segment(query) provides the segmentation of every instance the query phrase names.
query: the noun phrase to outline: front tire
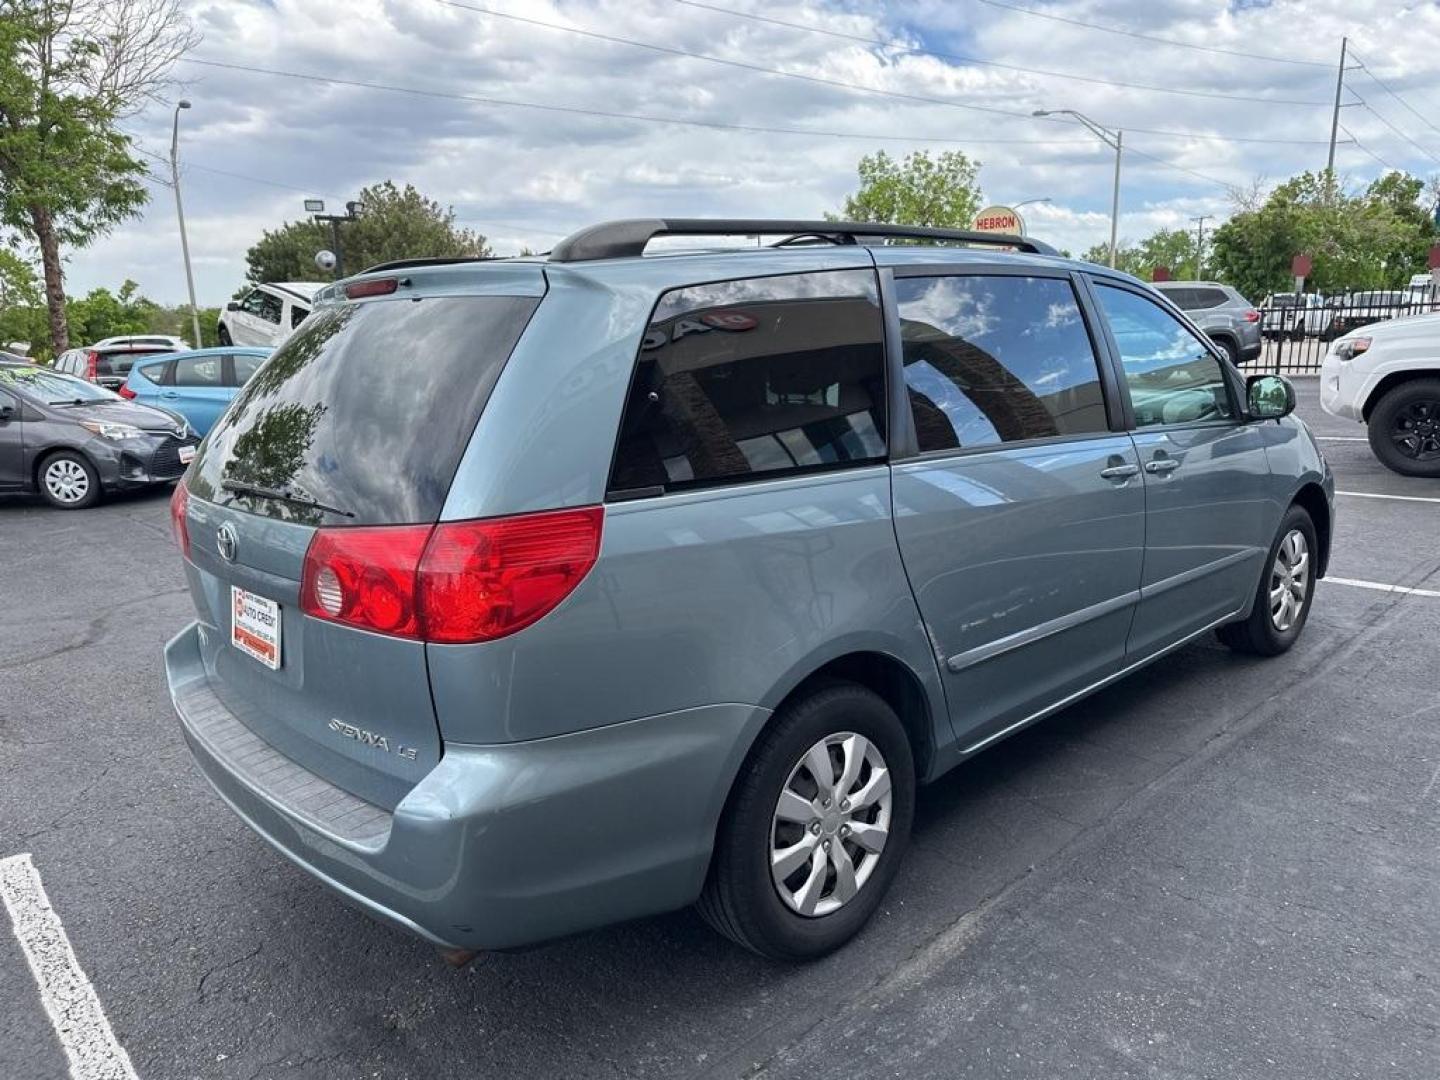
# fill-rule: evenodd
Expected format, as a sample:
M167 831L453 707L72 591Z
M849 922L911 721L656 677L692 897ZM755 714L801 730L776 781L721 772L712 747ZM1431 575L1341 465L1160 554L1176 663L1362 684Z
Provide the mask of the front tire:
M97 502L102 491L97 471L83 454L73 451L62 451L52 454L43 460L37 471L37 480L40 493L50 505L59 509L72 510L88 508Z
M230 333L225 325L221 324L217 330L217 337L218 345L227 347L233 344Z
M1293 504L1285 515L1269 553L1266 572L1262 575L1248 619L1218 628L1217 637L1234 651L1261 656L1276 656L1290 649L1303 631L1313 598L1319 550L1314 525L1307 511Z
M710 926L749 950L777 960L804 960L820 957L840 947L862 928L881 902L907 847L914 809L915 777L910 742L895 712L877 694L856 684L830 684L783 709L753 747L726 805L718 832L709 876L697 907Z
M1440 477L1440 379L1424 378L1403 383L1386 392L1372 410L1368 423L1369 442L1377 459L1388 468L1403 475L1433 478Z

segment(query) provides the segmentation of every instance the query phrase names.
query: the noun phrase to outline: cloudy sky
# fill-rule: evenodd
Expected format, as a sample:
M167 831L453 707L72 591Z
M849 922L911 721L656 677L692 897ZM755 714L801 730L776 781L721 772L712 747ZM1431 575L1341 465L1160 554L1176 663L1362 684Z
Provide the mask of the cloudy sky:
M961 149L980 162L983 193L992 202L1051 199L1024 209L1031 233L1077 252L1107 238L1114 155L1082 126L1029 116L1034 109L1076 109L1125 134L1121 237L1133 239L1231 208L1227 187L1324 167L1341 37L1350 35L1354 69L1347 71L1337 169L1360 184L1393 166L1430 176L1440 171L1440 5L1399 0L1245 0L1229 5L1208 0L291 0L192 0L187 8L204 41L176 71L194 108L182 115L182 184L200 301L218 304L242 282L245 250L265 228L302 216L307 195L337 206L366 184L393 177L449 205L501 253L544 248L575 227L605 218L658 215L816 216L841 204L865 152ZM132 278L153 298L174 303L185 295L172 195L157 179L146 214L70 260L68 283L74 293ZM124 125L146 152L167 152L171 110L158 106Z

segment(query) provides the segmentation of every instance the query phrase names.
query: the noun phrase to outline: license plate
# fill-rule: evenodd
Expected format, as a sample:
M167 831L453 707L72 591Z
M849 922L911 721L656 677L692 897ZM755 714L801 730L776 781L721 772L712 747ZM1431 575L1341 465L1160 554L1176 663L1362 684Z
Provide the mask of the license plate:
M178 450L178 460L183 465L188 465L194 460L196 453L196 447L191 445L181 446Z
M281 640L281 619L279 603L232 585L232 610L231 643L242 652L274 670L281 666L280 644Z

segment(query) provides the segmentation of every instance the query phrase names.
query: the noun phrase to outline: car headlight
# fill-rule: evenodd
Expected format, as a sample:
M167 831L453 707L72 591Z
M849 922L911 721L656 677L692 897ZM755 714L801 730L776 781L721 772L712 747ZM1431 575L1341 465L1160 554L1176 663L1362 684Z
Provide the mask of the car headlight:
M118 440L139 437L142 433L138 427L129 424L97 421L81 421L81 426L87 430L105 439Z
M1362 353L1367 352L1372 343L1372 339L1368 337L1358 337L1341 340L1335 345L1335 353L1340 360L1347 361Z

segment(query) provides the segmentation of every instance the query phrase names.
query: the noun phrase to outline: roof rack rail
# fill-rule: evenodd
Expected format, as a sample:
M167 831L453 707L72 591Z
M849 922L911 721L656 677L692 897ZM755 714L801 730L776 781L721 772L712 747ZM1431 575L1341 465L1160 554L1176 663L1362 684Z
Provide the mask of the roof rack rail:
M491 255L485 256L421 257L391 261L375 265L358 272L360 275L384 271L390 271L415 267L493 261L500 257Z
M941 240L994 247L1012 247L1033 254L1056 255L1060 252L1043 242L1021 236L932 227L863 222L771 219L651 219L619 219L580 229L555 245L549 256L551 262L574 262L642 255L649 241L660 236L802 235L829 238L840 244L857 244L860 238Z

